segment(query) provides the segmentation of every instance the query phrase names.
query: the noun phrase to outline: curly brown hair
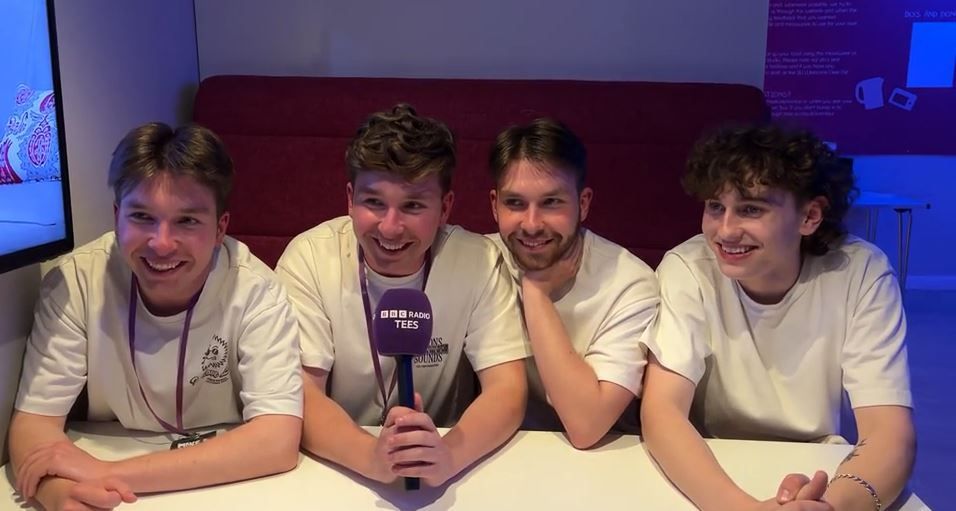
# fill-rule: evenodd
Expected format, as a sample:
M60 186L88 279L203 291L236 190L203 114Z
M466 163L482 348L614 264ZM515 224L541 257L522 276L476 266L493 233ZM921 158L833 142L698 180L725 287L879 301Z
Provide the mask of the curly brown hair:
M727 127L700 139L692 149L682 181L685 191L701 200L713 199L729 185L742 195L755 186L765 186L791 192L800 205L816 197L824 197L826 201L821 224L813 234L802 239L801 248L807 254L822 255L847 234L843 220L857 193L851 160L839 157L826 145L809 131L789 129L776 124Z
M408 182L415 182L437 173L443 194L450 190L453 172L456 164L456 157L454 137L446 125L440 121L418 115L411 105L400 103L390 110L372 114L358 130L346 151L346 161L350 182L354 185L358 172L374 170L397 174Z
M221 215L227 208L234 177L234 166L223 142L210 130L196 124L188 124L175 129L164 123L154 122L142 125L128 132L113 152L109 169L108 184L114 191L115 200L118 204L123 197L142 182L161 174L191 177L212 191L216 200L217 214Z

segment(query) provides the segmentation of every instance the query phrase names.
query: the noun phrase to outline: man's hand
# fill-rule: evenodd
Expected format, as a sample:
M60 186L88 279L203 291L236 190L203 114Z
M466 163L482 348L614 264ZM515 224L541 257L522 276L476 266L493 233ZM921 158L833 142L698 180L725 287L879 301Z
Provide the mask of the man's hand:
M137 497L126 484L115 478L105 479L76 483L71 489L61 508L65 511L70 510L89 510L112 509L123 503L132 503L136 501Z
M776 499L770 499L758 503L753 507L748 509L748 511L768 511L772 510L789 511L834 511L834 509L829 503L811 500L804 500L792 501L782 505L777 502Z
M407 415L417 413L422 410L421 396L416 392L415 397L415 404L417 411L406 407L398 406L393 407L388 411L385 422L376 441L372 465L374 469L371 478L377 481L388 484L394 481L398 476L392 469L393 464L390 454L393 449L394 436L402 430L395 424L398 419Z
M110 463L99 460L75 446L72 442L66 440L44 444L39 446L27 455L17 472L17 488L21 495L29 499L35 496L38 485L43 478L49 476L55 476L79 482L108 478Z
M821 500L827 486L827 473L818 470L811 479L803 474L792 473L788 475L782 480L775 498L760 502L753 506L750 511L784 510L789 511L834 511L833 505Z
M532 286L548 296L560 290L574 278L579 270L582 259L584 240L584 230L582 229L559 260L549 267L541 270L533 271L527 271L522 275L522 286Z
M803 474L799 474L795 473L787 475L782 481L778 489L776 500L780 505L797 500L821 500L827 488L828 477L826 473L822 471L817 471L814 475L812 479Z
M389 460L392 465L392 470L395 475L405 477L419 477L429 486L439 486L455 475L450 449L446 444L429 416L421 412L415 412L398 417L395 422L398 431L389 441Z

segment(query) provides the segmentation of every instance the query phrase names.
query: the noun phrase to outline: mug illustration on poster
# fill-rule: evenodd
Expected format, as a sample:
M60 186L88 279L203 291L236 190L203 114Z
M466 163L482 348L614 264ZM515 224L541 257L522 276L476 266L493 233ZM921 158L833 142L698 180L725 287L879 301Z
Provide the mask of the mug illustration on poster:
M863 105L866 110L878 109L884 107L883 90L884 79L881 77L873 77L861 81L856 85L855 94L857 102Z

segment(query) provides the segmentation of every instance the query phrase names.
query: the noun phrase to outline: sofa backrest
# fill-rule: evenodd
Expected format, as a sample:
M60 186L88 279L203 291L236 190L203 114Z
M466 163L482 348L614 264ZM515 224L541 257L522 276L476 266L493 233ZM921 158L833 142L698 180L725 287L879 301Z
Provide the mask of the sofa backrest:
M487 169L488 152L496 134L507 126L547 115L561 120L580 136L588 148L588 183L596 192L587 226L599 234L621 244L655 267L665 251L699 232L700 206L682 191L679 181L691 145L705 131L730 121L742 122L766 120L769 112L761 92L752 86L696 83L598 82L552 80L492 80L231 76L215 76L202 81L195 100L194 120L221 135L235 160L237 177L231 201L230 234L247 243L267 264L274 266L291 237L325 220L346 213L344 153L348 142L368 115L402 102L411 103L420 114L445 121L456 136L458 163L453 183L456 199L450 221L480 233L495 231L488 194L493 185Z

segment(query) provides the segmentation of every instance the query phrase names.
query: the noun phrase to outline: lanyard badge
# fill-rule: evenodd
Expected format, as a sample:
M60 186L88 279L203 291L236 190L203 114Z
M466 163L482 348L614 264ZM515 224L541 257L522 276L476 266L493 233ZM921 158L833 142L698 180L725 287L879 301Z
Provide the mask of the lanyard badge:
M174 450L197 445L208 439L216 436L217 432L216 430L205 433L195 433L187 435L173 441L170 446L170 450Z

